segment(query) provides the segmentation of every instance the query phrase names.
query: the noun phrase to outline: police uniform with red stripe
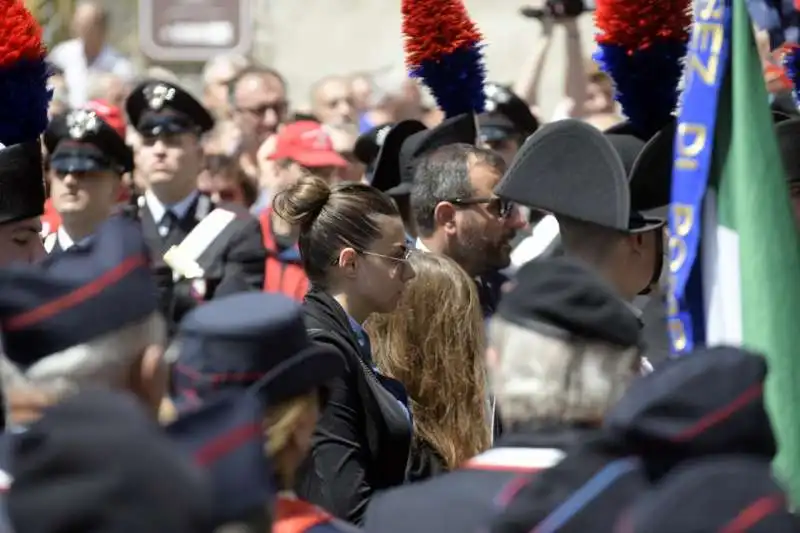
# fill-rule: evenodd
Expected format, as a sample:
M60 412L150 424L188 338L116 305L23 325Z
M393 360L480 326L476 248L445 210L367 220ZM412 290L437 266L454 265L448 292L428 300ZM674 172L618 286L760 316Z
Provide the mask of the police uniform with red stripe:
M104 222L86 246L74 252L54 254L39 263L31 265L12 265L0 270L0 323L2 327L2 341L5 357L22 371L54 354L114 332L146 318L158 310L157 288L150 272L148 251L138 223L121 216L115 216ZM11 454L2 452L9 450L15 435L26 430L11 419L9 423L10 429L0 441L0 487L8 487L13 469Z
M654 372L635 381L620 401L607 413L600 438L591 441L576 453L568 454L559 465L535 478L520 490L501 513L494 517L488 533L527 533L532 530L553 533L583 533L587 531L612 531L621 512L653 485L659 485L684 467L692 468L703 460L737 456L769 464L775 455L776 445L763 400L763 387L767 366L762 356L727 347L696 350L687 356L663 362ZM663 531L688 531L685 520L677 520L684 527L664 527ZM715 499L722 502L724 485L717 485ZM634 531L657 531L650 521L649 526ZM689 507L687 500L680 505L681 510ZM696 531L718 530L701 528Z
M263 292L233 295L213 301L191 312L181 324L176 337L181 349L173 366L174 404L180 413L189 413L196 405L207 405L209 401L227 395L247 395L258 400L251 418L260 422L270 407L316 391L323 402L327 396L325 385L344 371L344 360L327 346L315 344L309 338L304 325L300 304L283 295ZM286 533L328 533L356 531L354 527L342 522L320 508L300 499L291 491L292 487L283 486L275 504L273 532ZM264 445L257 446L258 454L263 455ZM233 494L248 493L239 488ZM256 462L255 451L250 460ZM254 426L260 431L260 423Z
M165 206L151 186L138 199L134 214L141 222L146 239L152 253L154 267L161 291L161 307L173 327L196 305L213 298L237 292L263 290L265 252L259 221L243 208L230 204L216 205L211 198L195 189L177 203ZM162 141L166 144L179 142L182 135L191 134L198 138L213 127L214 121L208 111L187 92L178 86L162 81L148 80L134 88L125 105L130 122L147 143Z

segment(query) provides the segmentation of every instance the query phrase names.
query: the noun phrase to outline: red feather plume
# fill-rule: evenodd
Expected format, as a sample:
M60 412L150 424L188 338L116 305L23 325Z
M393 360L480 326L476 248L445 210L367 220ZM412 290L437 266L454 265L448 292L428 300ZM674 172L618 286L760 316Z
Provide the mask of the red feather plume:
M42 30L34 17L25 7L21 1L15 0L0 0L0 46L0 66L12 65L21 60L35 60L42 59L46 53L42 43Z
M470 18L463 4L458 0L402 0L402 29L405 39L406 63L411 68L415 68L427 60L436 60L457 50L477 45L481 41L482 36Z
M649 48L654 42L668 40L684 42L688 40L692 19L691 9L687 9L687 0L647 0L643 1L621 0L598 0L596 5L595 22L599 32L597 39L598 44L618 45L630 51Z

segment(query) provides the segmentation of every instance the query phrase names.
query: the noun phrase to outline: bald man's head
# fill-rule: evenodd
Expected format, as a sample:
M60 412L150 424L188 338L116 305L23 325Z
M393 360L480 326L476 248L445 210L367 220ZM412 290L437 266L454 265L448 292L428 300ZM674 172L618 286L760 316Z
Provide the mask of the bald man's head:
M321 79L312 86L311 95L312 112L322 123L333 126L339 126L357 123L357 114L353 100L352 89L348 79L336 76L332 76Z
M270 69L253 67L245 70L237 78L232 86L232 98L234 110L234 116L243 136L243 143L251 150L256 149L270 135L276 132L279 125L285 121L288 110L288 104L285 84L281 75L275 71Z

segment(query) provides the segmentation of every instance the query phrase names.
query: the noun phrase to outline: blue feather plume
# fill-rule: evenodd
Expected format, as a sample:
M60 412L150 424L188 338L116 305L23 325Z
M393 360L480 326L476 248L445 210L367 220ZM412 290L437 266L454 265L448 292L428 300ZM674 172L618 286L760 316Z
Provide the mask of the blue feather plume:
M687 43L676 40L657 41L647 48L630 53L622 46L600 43L594 57L602 70L614 80L617 100L633 126L640 130L639 133L647 137L655 133L669 121L679 99L679 84L683 70L683 59L687 52Z
M470 44L443 55L436 59L429 59L412 68L410 72L411 76L422 80L431 91L438 105L448 118L465 113L482 113L485 108L485 95L484 91L485 75L485 69L480 44Z
M0 143L8 146L37 139L46 129L48 122L48 109L52 92L47 88L48 66L44 59L22 59L11 65L0 65Z

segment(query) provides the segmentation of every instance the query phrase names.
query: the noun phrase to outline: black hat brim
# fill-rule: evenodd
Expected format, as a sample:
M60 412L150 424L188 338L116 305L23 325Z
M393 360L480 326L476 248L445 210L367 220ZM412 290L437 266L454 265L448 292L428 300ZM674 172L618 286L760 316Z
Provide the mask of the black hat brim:
M388 193L393 189L401 185L402 177L400 158L400 153L404 142L411 136L428 129L423 123L415 120L406 120L396 124L387 134L375 160L373 175L371 186Z
M631 209L639 211L647 211L668 205L671 199L671 185L674 156L674 142L677 126L677 122L673 120L652 136L646 143L631 167L629 177L629 184L631 196Z

